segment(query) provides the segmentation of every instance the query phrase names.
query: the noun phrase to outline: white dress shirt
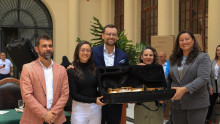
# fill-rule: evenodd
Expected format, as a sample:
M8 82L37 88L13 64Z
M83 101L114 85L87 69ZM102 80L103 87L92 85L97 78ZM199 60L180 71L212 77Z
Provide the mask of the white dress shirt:
M215 68L215 76L214 74L215 79L216 81L218 77L219 67L216 63Z
M163 67L165 78L167 78L166 73L167 62L166 62L162 65Z
M104 44L104 57L105 65L108 66L114 66L115 50L115 46L114 48L112 52L112 53L109 54L107 49L106 48Z
M47 98L47 110L50 110L52 106L53 100L53 72L52 68L53 64L53 62L51 59L51 64L47 69L40 61L41 66L42 64L42 70L43 68L45 78L46 86L46 90L47 96L46 94Z

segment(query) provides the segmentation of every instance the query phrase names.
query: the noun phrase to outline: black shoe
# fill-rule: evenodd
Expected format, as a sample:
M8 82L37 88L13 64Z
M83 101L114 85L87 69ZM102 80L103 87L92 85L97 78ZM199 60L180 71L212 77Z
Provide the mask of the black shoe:
M168 120L170 121L166 122L166 124L173 124L173 121L172 120Z

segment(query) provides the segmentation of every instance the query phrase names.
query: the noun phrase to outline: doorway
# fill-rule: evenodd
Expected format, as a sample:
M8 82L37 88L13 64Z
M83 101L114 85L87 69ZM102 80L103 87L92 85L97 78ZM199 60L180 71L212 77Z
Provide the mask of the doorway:
M8 54L6 50L6 45L13 40L19 40L23 38L25 39L29 39L33 47L38 37L44 34L50 36L53 40L53 25L51 16L47 8L42 1L38 0L1 0L0 5L1 10L0 13L0 52L2 51L6 52L7 58L11 60L14 66L14 77L18 79L20 74L18 72L13 61Z

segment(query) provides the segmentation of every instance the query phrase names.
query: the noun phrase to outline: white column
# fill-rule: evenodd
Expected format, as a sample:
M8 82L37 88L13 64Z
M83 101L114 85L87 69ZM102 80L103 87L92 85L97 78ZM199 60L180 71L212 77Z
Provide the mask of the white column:
M134 36L134 28L135 30L134 25L135 20L134 17L135 19L134 8L133 10L134 6L134 2L135 4L134 0L124 0L124 26L125 34L127 34L128 40L133 40L131 41L135 42L134 39L135 41Z
M75 48L75 47L77 44L76 40L79 35L79 0L68 0L68 21L67 19L68 27L68 47L67 45L68 51L67 49L68 55L67 55L68 57L70 62L74 61L73 60L73 56ZM61 40L60 42L62 42Z
M135 4L134 10L135 8L134 12L135 10L134 17L134 39L133 44L140 43L141 41L141 0L135 0L134 6Z
M219 4L220 6L220 0L209 0L208 7L208 53L210 56L210 58L214 58L215 56L215 50L218 44L219 45L220 43L220 37L219 33L220 25L220 9Z
M172 0L172 35L173 35L177 36L179 32L179 0Z
M108 6L109 1L107 0L101 0L101 20L100 20L102 25L104 26L108 24L109 22L109 4Z
M172 0L158 0L158 35L171 35L172 33Z
M108 24L114 24L115 10L115 0L108 0L108 7L109 5L108 9L109 7L108 14L109 12L108 16L109 14L108 20Z

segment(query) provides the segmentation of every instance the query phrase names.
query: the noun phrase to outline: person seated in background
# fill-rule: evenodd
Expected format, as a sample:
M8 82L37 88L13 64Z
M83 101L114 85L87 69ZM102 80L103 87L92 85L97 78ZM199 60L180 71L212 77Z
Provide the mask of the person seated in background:
M10 60L6 58L6 53L5 52L1 52L0 55L0 59L1 57L0 62L0 80L5 78L13 76L13 65Z
M68 76L69 82L70 94L73 100L72 107L71 124L101 124L101 109L103 105L106 105L99 100L103 98L103 96L99 96L99 94L97 90L98 86L98 82L97 82L95 74L96 72L96 68L92 55L92 48L89 42L85 41L79 42L76 48L74 54L74 60L72 64L73 64L74 68L70 69L68 69Z

